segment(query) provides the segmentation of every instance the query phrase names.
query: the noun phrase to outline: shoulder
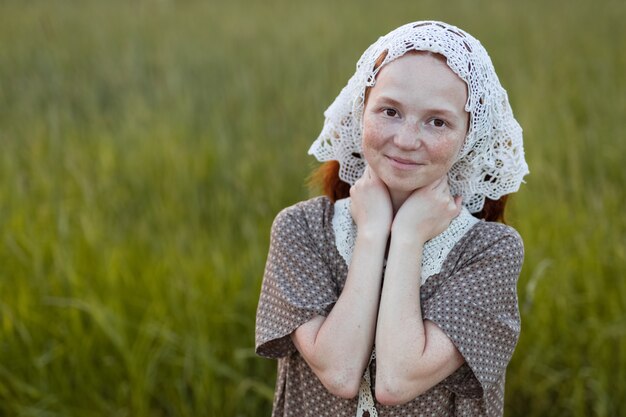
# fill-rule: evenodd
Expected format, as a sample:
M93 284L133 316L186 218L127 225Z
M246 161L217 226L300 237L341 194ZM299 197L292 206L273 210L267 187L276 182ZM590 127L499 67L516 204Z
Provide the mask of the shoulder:
M522 238L515 228L501 223L480 221L468 231L458 246L461 264L471 263L488 258L495 259L502 258L502 256L516 258L519 263L523 262L524 254L524 247Z
M510 226L500 223L484 221L480 221L468 232L468 237L472 244L479 249L494 245L501 241L505 241L516 246L523 250L523 240L517 230Z
M333 204L327 196L318 196L307 200L301 201L285 208L277 216L306 216L317 215L326 212L333 207Z
M319 196L295 204L285 208L279 212L274 221L272 229L289 228L293 228L322 229L331 222L333 213L334 205L327 196Z

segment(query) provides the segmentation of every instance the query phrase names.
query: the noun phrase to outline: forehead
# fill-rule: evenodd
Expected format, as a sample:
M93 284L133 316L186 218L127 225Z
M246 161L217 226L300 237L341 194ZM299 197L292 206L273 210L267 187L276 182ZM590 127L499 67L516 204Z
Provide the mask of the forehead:
M422 99L426 97L445 99L459 105L464 109L467 98L467 84L447 65L446 60L442 55L425 52L418 52L414 53L408 53L383 66L377 75L375 84L371 91L373 95L392 94L403 100Z

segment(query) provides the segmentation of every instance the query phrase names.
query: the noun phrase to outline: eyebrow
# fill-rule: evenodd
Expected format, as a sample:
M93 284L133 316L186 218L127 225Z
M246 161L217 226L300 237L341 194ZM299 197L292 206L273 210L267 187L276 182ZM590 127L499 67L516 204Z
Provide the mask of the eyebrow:
M451 109L434 107L435 108L429 108L425 110L426 112L440 114L444 115L448 117L463 117L467 113L463 107L463 112L459 114L459 113ZM402 107L402 103L388 96L379 96L377 100L379 102L389 103L390 105L398 107Z
M390 97L386 96L379 96L378 101L380 101L388 103L394 106L400 107L401 105L402 104L398 101Z

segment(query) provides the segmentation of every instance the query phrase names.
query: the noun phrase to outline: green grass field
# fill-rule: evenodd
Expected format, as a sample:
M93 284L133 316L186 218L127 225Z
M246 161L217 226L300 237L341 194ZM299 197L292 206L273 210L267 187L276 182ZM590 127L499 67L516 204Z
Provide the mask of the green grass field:
M507 218L525 239L526 257L519 288L523 327L521 339L507 374L506 416L619 416L626 407L626 181L626 4L622 1L371 1L95 1L0 1L0 416L269 416L276 364L254 356L254 317L273 217L282 208L311 195L304 182L315 162L305 153L323 125L322 113L347 81L361 52L379 36L410 20L439 19L458 25L479 38L490 53L524 133L531 174L511 204Z

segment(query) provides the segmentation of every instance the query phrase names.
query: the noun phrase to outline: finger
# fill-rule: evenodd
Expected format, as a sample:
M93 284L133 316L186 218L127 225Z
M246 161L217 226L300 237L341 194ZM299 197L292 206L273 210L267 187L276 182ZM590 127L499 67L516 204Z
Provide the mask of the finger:
M431 188L433 190L441 188L443 186L447 185L447 175L444 175L433 182Z
M362 175L359 180L363 180L363 181L371 179L371 168L368 166L370 165L366 165Z
M368 165L368 174L370 179L378 179L378 177L375 171Z
M462 196L456 196L455 195L454 200L456 207L456 215L460 214L460 213L462 209L462 200L463 202Z

